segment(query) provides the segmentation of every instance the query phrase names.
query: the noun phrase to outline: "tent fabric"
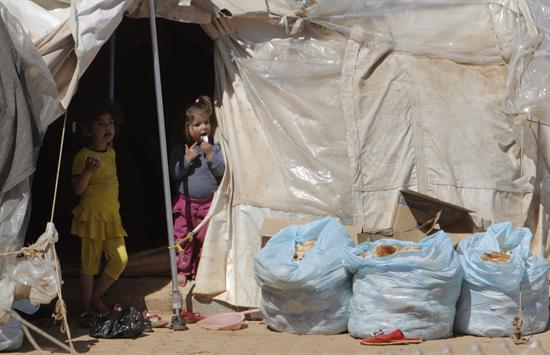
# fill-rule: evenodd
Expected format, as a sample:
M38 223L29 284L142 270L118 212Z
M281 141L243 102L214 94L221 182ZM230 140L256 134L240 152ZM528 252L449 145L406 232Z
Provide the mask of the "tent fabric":
M215 42L216 97L222 147L227 163L227 172L213 204L213 216L206 238L195 291L211 295L236 306L258 306L259 291L253 281L252 258L260 247L259 229L264 218L302 219L309 220L328 214L338 216L344 223L387 228L399 188L411 188L476 211L482 217L496 222L510 219L515 225L528 225L536 232L532 250L548 258L550 245L547 205L550 206L548 144L550 117L548 110L550 7L542 0L419 1L331 0L301 1L274 0L251 2L227 0L169 0L155 2L159 15L176 21L200 23ZM76 89L78 80L124 15L147 16L145 0L49 1L22 0L0 3L0 13L9 13L11 25L24 29L20 38L30 38L43 62L36 72L56 84L42 97L53 98L61 109L67 106ZM55 117L43 102L32 102L45 128ZM228 10L234 17L224 17L223 9ZM30 89L38 80L26 80Z
M226 271L218 274L226 277L227 290L217 298L238 305L255 305L249 297L253 293L246 281L250 272L246 264L259 248L259 229L264 218L280 218L280 211L289 211L281 218L308 218L303 213L319 216L327 213L337 215L346 223L383 228L390 224L392 211L399 189L407 186L456 204L476 209L481 216L494 220L511 220L518 224L525 220L532 193L529 179L536 174L532 160L518 158L523 129L514 127L509 116L500 110L508 69L498 48L506 46L489 34L492 51L480 52L474 63L465 64L474 53L465 45L474 32L469 29L454 41L462 43L464 50L442 58L437 57L438 47L429 58L421 37L417 36L421 53L395 49L384 42L371 44L355 30L350 39L336 35L329 36L307 24L300 38L290 37L277 25L234 19L230 36L221 36L216 42L216 68L223 67L217 76L223 114L221 129L228 143L224 150L231 162L233 182L232 212L234 228ZM212 284L224 285L221 278L214 282L217 263L202 262L196 287L196 292L215 293ZM216 248L215 225L211 224L211 237L207 237L203 251ZM482 29L487 32L492 13L486 13ZM481 8L465 7L464 19ZM246 44L246 52L239 48L240 43ZM238 158L245 156L254 165ZM225 55L225 63L217 61ZM460 29L467 27L465 19Z
M18 183L30 175L36 163L35 158L35 153L40 145L39 135L28 96L24 79L24 69L20 58L12 43L11 39L4 22L0 22L0 96L2 100L0 114L0 193L10 190Z
M16 21L0 3L0 58L2 62L0 66L0 93L3 98L0 105L0 253L16 250L23 245L26 228L30 215L28 208L30 196L30 177L35 168L38 150L46 127L39 119L41 115L50 112L52 105L47 104L48 98L40 96L52 82L47 80L48 76L42 77L37 69L41 60L35 51L29 51L30 43L23 38L17 37L21 29ZM0 258L0 275L4 273L7 267L15 262L15 256ZM35 106L39 106L40 110L35 110ZM30 96L32 92L36 97Z

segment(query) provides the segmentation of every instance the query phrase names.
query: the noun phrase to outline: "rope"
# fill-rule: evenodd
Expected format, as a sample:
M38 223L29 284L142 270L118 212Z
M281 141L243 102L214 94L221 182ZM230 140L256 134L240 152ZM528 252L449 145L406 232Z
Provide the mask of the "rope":
M37 328L22 319L17 313L12 311L11 314L13 316L24 324L63 348L72 354L76 353L71 336L70 329L68 324L66 304L62 296L61 286L62 282L59 259L55 247L55 241L50 237L45 244L40 244L36 243L16 251L1 253L0 257L5 256L19 255L22 254L28 258L32 257L38 254L43 255L51 248L55 265L56 281L56 291L58 299L56 303L55 310L51 317L56 321L61 321L60 331L67 334L70 349L56 339L46 335ZM60 172L67 118L67 112L65 112L62 131L56 176L52 204L52 208L50 221L47 226L46 233L55 231L55 227L53 227L53 220L58 189ZM34 341L25 325L23 328L29 340L38 351L43 352Z
M31 257L36 254L45 254L46 250L35 243L31 245L26 247L22 247L22 248L16 251L1 253L0 252L0 257L6 256L10 256L23 254L26 257ZM49 241L47 245L53 245L53 241Z
M55 245L52 246L53 251L56 270L56 275L57 281L56 286L56 290L58 297L54 313L52 315L55 321L63 319L63 322L60 328L62 333L66 333L69 343L71 354L76 353L73 343L71 335L70 328L68 324L66 304L62 296L61 285L61 281L62 283L59 261L56 251Z
M70 348L66 348L71 354L76 353L72 340L69 326L68 324L66 304L62 296L61 285L62 281L61 274L60 265L55 246L55 242L50 238L45 245L39 245L36 243L27 247L23 247L17 251L0 253L0 257L18 255L22 254L26 257L29 258L37 254L45 254L48 248L51 247L54 257L56 280L56 291L58 298L52 318L56 321L62 321L60 328L61 332L67 334ZM66 110L64 117L58 160L52 205L51 217L49 223L53 224L53 220L58 189L60 172L67 118L68 114ZM30 334L26 328L24 328L25 333L31 342L36 347ZM20 317L15 317L16 319L20 319ZM58 344L56 339L55 343Z
M35 349L35 350L39 351L40 354L45 354L32 335L25 324L22 324L22 328L25 334L25 335L29 341Z
M58 185L59 181L60 170L61 164L64 141L66 126L68 111L68 110L65 112L63 124L62 131L60 146L58 157L58 162L55 182L54 193L53 197L51 214L50 221L51 222L53 223L54 214L55 210L55 204L57 196Z
M61 286L62 280L59 260L57 254L55 244L51 245L54 256L54 258L56 277L56 291L58 298L54 312L52 315L55 321L59 320L63 320L60 329L62 333L66 333L69 343L71 354L76 353L74 348L68 323L66 304L62 296ZM64 143L68 111L66 109L64 117L60 144L55 182L54 193L52 203L52 208L50 220L50 223L53 223L59 180Z
M27 327L34 331L43 337L49 340L64 350L71 353L76 353L73 348L70 348L66 345L42 330L37 327L20 316L17 312L12 310L9 315L17 320L22 323L23 329L27 337L31 343L35 348L37 350L43 353L42 349L38 345L28 330Z
M213 214L213 213L209 212L205 218L190 232L187 233L186 237L176 241L174 245L170 245L167 247L169 250L174 249L179 253L183 253L184 251L183 247L181 245L192 241L192 240L198 232L211 218Z

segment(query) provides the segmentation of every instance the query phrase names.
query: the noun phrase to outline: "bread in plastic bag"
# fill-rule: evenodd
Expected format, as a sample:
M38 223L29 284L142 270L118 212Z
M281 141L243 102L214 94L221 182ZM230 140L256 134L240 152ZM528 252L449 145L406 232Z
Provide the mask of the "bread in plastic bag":
M348 324L349 335L359 338L369 337L380 329L387 332L400 328L407 337L416 337L424 339L435 339L448 337L452 334L455 311L455 305L459 295L462 279L462 272L459 259L448 236L442 230L417 243L392 239L384 239L374 242L365 242L353 248L346 249L343 260L346 267L353 275L353 295L350 304L350 316ZM382 257L375 257L371 255L377 246L388 245L404 249L396 253Z
M255 280L262 290L261 311L269 327L274 330L299 334L336 334L346 331L349 312L348 308L351 295L351 276L344 268L341 259L344 249L354 245L343 225L336 218L326 217L304 225L293 225L281 230L270 239L264 248L257 253L254 260ZM296 245L309 240L315 240L314 246L304 254L301 260L295 259Z
M513 334L513 319L520 315L520 303L522 310L521 315L523 324L521 330L522 335L532 334L542 332L546 329L549 315L548 283L549 263L541 257L532 255L529 250L532 237L530 230L526 228L513 228L510 221L489 226L487 232L477 233L461 241L457 248L464 271L464 280L457 308L455 327L457 332L482 336L508 336ZM487 261L483 256L494 251L509 254L508 260Z

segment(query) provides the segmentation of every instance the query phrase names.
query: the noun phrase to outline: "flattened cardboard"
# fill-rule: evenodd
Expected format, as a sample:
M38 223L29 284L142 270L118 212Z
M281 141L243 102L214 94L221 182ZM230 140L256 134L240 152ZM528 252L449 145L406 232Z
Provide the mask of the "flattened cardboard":
M268 219L264 219L260 232L261 238L262 238L261 245L262 249L266 245L267 241L274 235L282 229L288 226L298 224L302 224L309 223L309 221L297 220L290 220ZM362 231L362 227L346 225L343 225L353 241L357 243L358 236Z
M409 241L418 242L425 238L429 234L436 232L443 229L455 245L464 238L470 235L478 230L469 213L473 211L434 198L414 191L406 190L401 190L397 199L392 219L392 227L385 229L370 229L364 228L364 232L358 235L358 243L369 241L373 242L385 238L390 238Z
M408 190L402 190L398 197L392 220L392 229L395 231L402 231L418 227L434 217L438 211L442 211L441 215L438 222L440 228L450 233L472 233L478 230L470 215L471 210L442 201L420 193Z

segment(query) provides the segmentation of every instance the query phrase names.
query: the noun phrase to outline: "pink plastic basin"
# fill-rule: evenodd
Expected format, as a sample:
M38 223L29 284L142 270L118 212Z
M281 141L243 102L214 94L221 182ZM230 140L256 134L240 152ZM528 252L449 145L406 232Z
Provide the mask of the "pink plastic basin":
M203 328L211 330L239 330L244 319L244 315L240 313L233 312L229 313L225 313L219 314L209 317L197 322L197 325Z

